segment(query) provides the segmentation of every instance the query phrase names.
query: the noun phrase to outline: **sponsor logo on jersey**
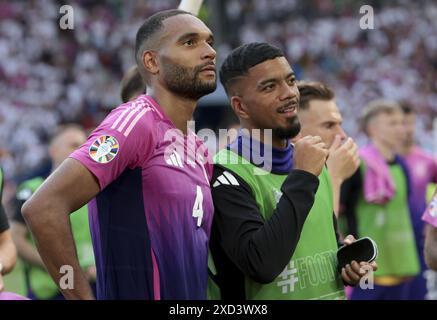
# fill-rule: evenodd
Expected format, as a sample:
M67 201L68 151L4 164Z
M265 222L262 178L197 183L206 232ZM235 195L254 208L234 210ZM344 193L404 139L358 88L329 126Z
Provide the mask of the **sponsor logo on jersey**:
M222 175L219 176L213 185L214 189L215 188L221 185L226 185L239 186L239 184L235 177L229 172L228 171L224 171Z
M171 166L179 167L180 168L184 168L183 162L181 157L179 153L174 150L168 157L166 160L166 163Z

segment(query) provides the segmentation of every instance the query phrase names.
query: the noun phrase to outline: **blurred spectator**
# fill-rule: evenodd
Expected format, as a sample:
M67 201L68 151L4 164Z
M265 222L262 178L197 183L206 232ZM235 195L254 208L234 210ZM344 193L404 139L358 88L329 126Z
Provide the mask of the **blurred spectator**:
M146 85L143 80L141 76L136 65L130 68L125 74L122 79L120 86L121 87L120 92L120 97L123 103L125 103L131 100L135 99L140 95L146 93Z

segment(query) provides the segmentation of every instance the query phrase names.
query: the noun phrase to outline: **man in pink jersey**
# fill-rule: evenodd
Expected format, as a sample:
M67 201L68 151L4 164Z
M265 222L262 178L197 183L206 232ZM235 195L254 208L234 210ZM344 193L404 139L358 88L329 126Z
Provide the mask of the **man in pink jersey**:
M427 224L426 229L425 241L424 250L425 260L428 267L433 270L437 272L437 191L436 191L422 218Z
M409 170L410 189L409 202L411 217L421 269L419 275L417 276L406 285L407 298L411 300L425 300L428 296L427 287L433 287L427 284L426 274L428 274L424 258L424 223L422 219L422 215L426 207L426 196L428 184L437 182L437 161L429 154L416 145L415 140L416 115L414 109L408 104L404 102L401 105L404 115L404 124L406 134L402 154Z
M168 9L149 17L139 29L136 38L136 60L141 75L151 90L151 96L143 95L114 109L89 137L87 142L71 155L22 208L22 212L36 239L39 251L51 275L58 284L62 275L59 271L63 265L72 266L74 273L74 285L72 289L59 288L68 299L90 299L94 298L78 263L71 234L68 214L89 202L90 222L97 267L97 299L205 299L207 284L207 252L213 209L209 184L212 168L206 149L191 130L187 129L187 122L191 119L198 99L216 89L215 52L213 48L213 35L201 20L184 11Z

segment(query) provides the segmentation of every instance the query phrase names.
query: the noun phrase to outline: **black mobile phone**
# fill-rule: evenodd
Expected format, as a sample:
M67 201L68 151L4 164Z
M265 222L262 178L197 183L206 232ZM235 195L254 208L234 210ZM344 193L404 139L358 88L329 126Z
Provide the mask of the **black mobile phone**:
M378 253L377 245L370 237L364 237L357 240L349 245L344 245L338 249L337 254L338 266L340 270L348 264L355 260L357 263L364 262L370 262L374 261L377 257Z

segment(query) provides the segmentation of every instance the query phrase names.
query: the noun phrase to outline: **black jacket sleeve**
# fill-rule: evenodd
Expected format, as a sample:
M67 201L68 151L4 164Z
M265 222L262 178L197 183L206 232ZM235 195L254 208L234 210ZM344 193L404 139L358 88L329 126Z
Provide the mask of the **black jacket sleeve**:
M0 233L5 231L9 229L9 226L6 214L3 206L1 202L1 201L3 194L3 172L0 172ZM1 167L0 170L2 170Z
M282 272L293 254L299 240L304 223L314 202L315 194L319 185L319 181L317 177L307 172L299 170L292 170L284 182L281 189L283 193L271 218L265 221L262 216L252 191L248 184L237 175L218 166L215 166L212 184L212 194L214 202L215 212L211 237L211 249L213 258L216 250L224 252L229 259L247 276L260 283L270 283ZM234 176L237 182L227 184L215 183L225 170Z
M335 234L337 243L337 247L340 248L343 244L343 242L340 236L340 234L338 229L337 216L336 218L335 213L333 213L333 222Z
M0 203L0 233L5 231L9 229L9 226L6 214L5 213L3 206Z
M346 218L347 224L347 233L353 235L356 239L358 236L358 232L356 216L356 208L358 203L359 197L362 191L362 178L360 169L358 169L349 179L345 180L341 187L340 200L340 214Z

